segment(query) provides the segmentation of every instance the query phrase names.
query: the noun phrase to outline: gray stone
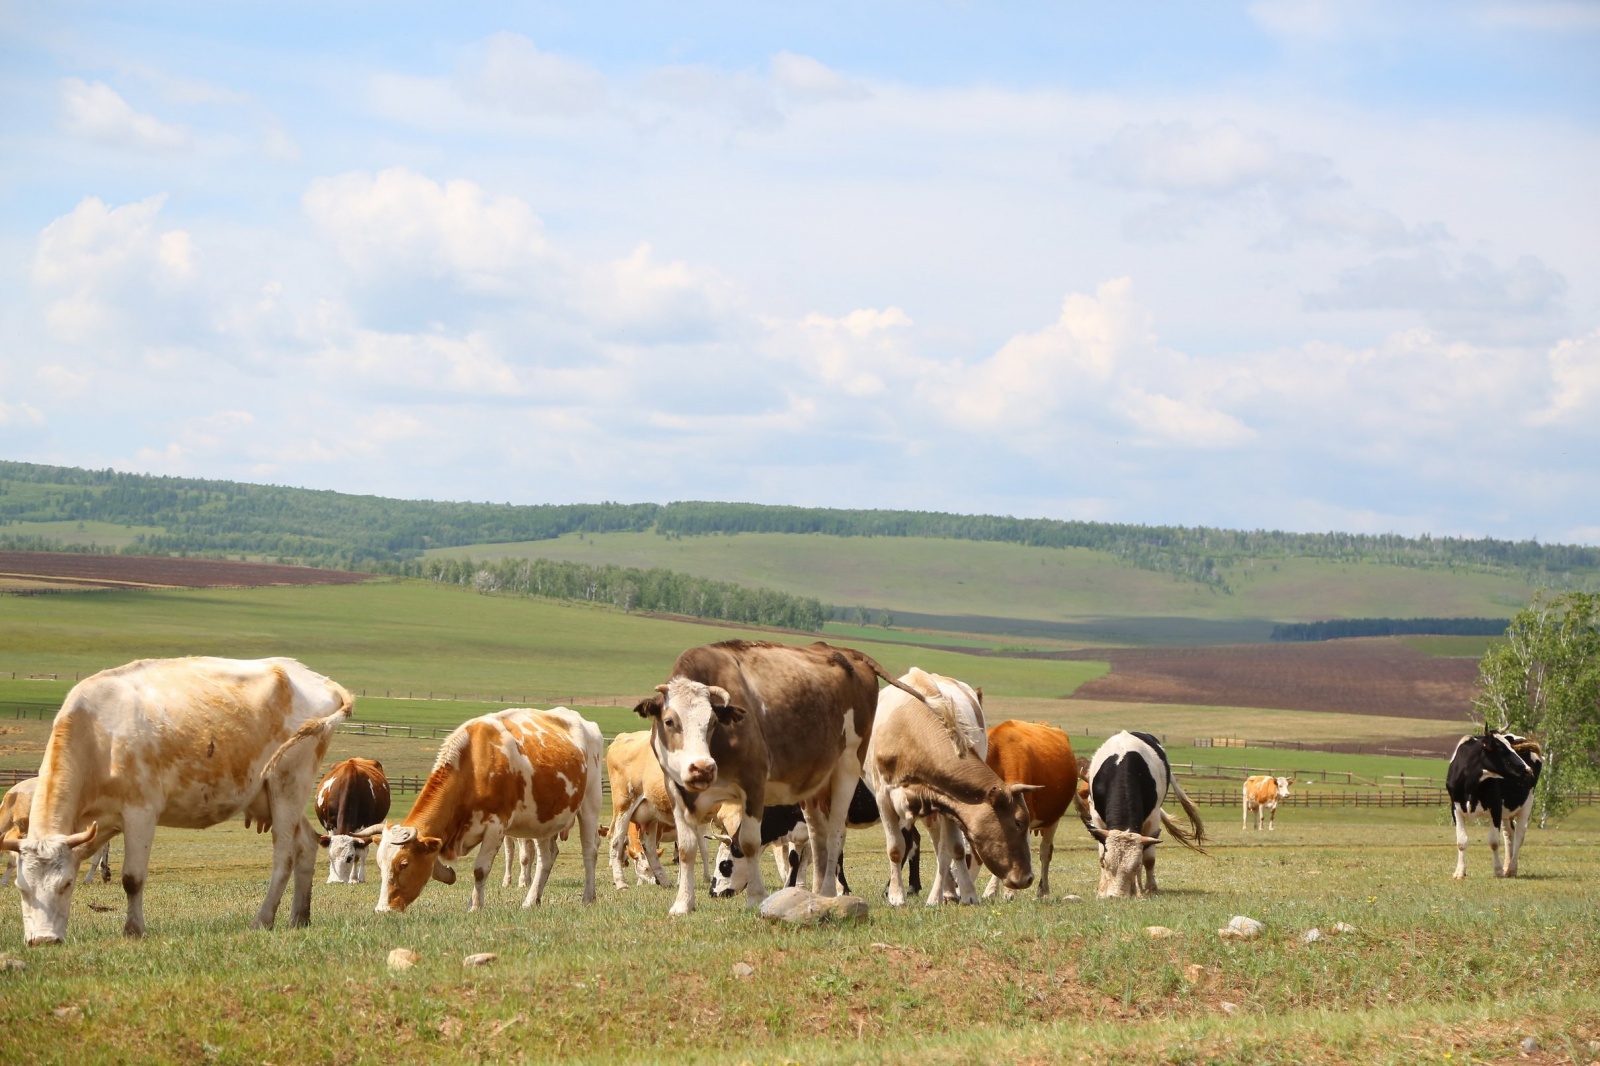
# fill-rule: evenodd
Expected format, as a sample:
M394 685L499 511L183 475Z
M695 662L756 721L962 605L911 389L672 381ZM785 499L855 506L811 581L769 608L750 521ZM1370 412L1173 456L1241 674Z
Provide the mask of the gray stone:
M499 956L495 953L482 952L469 955L463 959L463 966L472 967L486 966L496 961Z
M830 897L819 897L803 887L784 888L763 900L758 913L768 921L784 921L792 924L811 925L832 921L836 922L865 919L869 910L865 899L853 895Z
M1530 1036L1523 1039L1520 1045L1522 1052L1532 1054L1538 1051L1539 1045L1535 1038Z

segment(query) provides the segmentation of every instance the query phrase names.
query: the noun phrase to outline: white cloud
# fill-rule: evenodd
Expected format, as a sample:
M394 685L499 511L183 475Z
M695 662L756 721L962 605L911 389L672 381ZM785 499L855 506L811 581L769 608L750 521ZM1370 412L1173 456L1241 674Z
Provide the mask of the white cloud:
M1600 328L1582 337L1562 340L1549 353L1550 375L1554 386L1548 407L1538 414L1536 421L1542 424L1555 423L1583 424L1592 430L1600 426Z
M1081 169L1088 175L1124 187L1174 193L1233 194L1259 185L1296 189L1337 183L1331 159L1309 153L1288 151L1272 135L1225 122L1198 129L1185 120L1126 127L1084 159Z
M1560 311L1567 288L1566 278L1533 256L1523 255L1504 269L1476 253L1453 254L1433 249L1425 249L1406 257L1388 256L1339 272L1332 288L1306 295L1304 305L1310 311L1418 311L1432 324L1483 339L1498 337L1518 328L1521 321L1545 321Z
M773 82L784 94L792 98L804 100L835 100L854 101L868 98L871 94L864 84L849 78L812 57L780 50L770 59L770 69Z
M313 181L301 200L311 220L332 238L347 262L365 272L409 271L437 277L455 272L471 284L492 288L504 288L546 248L540 220L526 203L513 196L489 196L474 182L463 180L436 182L403 166L375 173L355 172Z
M61 125L65 131L106 146L144 152L165 153L187 148L190 136L182 129L163 122L153 116L135 111L116 91L99 81L87 82L77 78L65 78L61 83Z
M12 403L0 398L0 429L9 428L18 428L42 426L46 423L45 415L36 407L26 402Z
M892 306L885 309L859 309L837 318L817 313L807 315L798 324L797 336L781 336L786 332L779 323L769 321L769 329L776 328L780 335L777 345L808 365L824 384L855 398L877 396L887 391L886 376L900 377L916 372L917 362L901 348L905 332L914 323L902 309Z
M640 243L631 254L586 272L585 290L576 303L606 336L629 342L702 340L714 336L724 323L735 300L733 285L716 273L680 260L659 262L648 243Z
M607 106L609 89L604 76L588 65L539 49L531 39L513 32L500 32L490 37L457 79L461 92L467 98L524 116L584 116Z
M359 328L345 343L331 345L313 362L316 372L335 382L358 382L365 390L382 394L402 392L433 398L444 396L495 399L523 395L523 387L487 335L475 332L459 338L441 334L397 334Z

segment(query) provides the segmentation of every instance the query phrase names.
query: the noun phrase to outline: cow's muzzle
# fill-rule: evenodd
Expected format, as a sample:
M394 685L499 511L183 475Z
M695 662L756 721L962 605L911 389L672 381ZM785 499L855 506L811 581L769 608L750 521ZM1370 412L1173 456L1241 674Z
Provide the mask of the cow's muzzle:
M1034 878L1031 872L1008 874L1003 883L1008 890L1019 891L1028 888L1033 882Z
M689 791L700 792L706 790L715 783L718 772L717 764L713 761L707 760L694 762L687 769L684 779L684 785Z

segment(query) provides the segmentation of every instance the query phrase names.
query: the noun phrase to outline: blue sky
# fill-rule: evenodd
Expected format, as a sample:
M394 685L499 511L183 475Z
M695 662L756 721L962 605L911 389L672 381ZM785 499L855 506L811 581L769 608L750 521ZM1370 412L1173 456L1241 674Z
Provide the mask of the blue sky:
M713 499L1288 529L1488 535L1600 543L1600 3L1274 3L1229 5L954 4L486 6L459 12L428 5L0 5L0 456L24 460L281 483L396 496L529 502Z

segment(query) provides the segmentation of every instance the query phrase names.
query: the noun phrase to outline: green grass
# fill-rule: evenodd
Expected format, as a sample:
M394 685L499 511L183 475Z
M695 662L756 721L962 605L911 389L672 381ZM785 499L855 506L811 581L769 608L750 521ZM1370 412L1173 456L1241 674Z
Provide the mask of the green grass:
M636 698L664 680L676 656L689 646L746 636L803 644L818 638L641 617L606 608L527 598L478 595L459 587L397 580L353 586L126 592L0 598L0 672L86 674L140 657L205 654L239 657L290 655L358 692L423 692L495 700L502 696L535 703ZM854 641L896 676L913 664L968 680L1000 695L1062 697L1109 669L1105 663L1017 660Z
M80 545L119 549L134 544L138 536L160 534L165 531L158 527L136 526L96 521L67 521L37 522L22 521L0 526L0 535L24 537L35 536L64 545Z
M1231 596L1194 582L1130 567L1106 552L923 538L844 538L821 535L757 534L669 538L649 532L568 535L554 540L440 549L431 554L476 558L531 557L670 569L819 598L828 603L935 614L1054 620L1168 617L1194 619L1303 621L1345 617L1508 616L1530 599L1535 587L1517 576L1306 559L1257 559L1240 561L1226 570Z
M1401 638L1405 643L1428 655L1443 657L1454 657L1480 659L1488 652L1489 648L1500 641L1500 637L1431 635L1427 636L1409 636Z
M701 899L694 916L668 918L669 891L646 886L618 894L603 875L597 904L582 907L576 847L565 848L542 907L524 912L492 876L485 912L463 914L466 886L431 885L407 915L374 915L375 886L315 885L313 927L264 933L245 928L262 892L269 844L238 825L158 834L145 908L150 934L140 943L121 938L121 892L113 885L78 889L67 945L24 951L16 905L0 908L0 942L28 966L6 974L0 1006L0 1054L13 1061L405 1062L434 1059L618 1061L1043 1061L1264 1063L1442 1062L1515 1057L1524 1034L1557 1056L1600 1036L1594 960L1600 956L1600 812L1588 810L1551 830L1530 833L1520 880L1486 878L1487 850L1477 829L1466 883L1453 883L1454 839L1428 812L1319 812L1260 835L1220 828L1211 857L1163 846L1157 869L1165 892L1147 901L1095 901L1093 850L1082 832L1060 835L1052 890L1085 896L1084 902L991 901L974 908L889 908L878 903L884 867L879 832L852 832L847 854L852 881L873 904L865 925L807 930L767 928L738 902ZM1236 913L1268 924L1261 941L1227 944L1214 932ZM1357 933L1307 946L1300 934L1342 920ZM421 953L420 965L391 975L383 960L398 945ZM490 968L463 969L461 957L484 950L500 955ZM1172 939L1149 939L1152 924L1175 929ZM753 978L734 977L735 961L754 966ZM78 1020L57 1018L61 1007L78 1007Z

